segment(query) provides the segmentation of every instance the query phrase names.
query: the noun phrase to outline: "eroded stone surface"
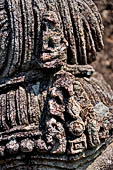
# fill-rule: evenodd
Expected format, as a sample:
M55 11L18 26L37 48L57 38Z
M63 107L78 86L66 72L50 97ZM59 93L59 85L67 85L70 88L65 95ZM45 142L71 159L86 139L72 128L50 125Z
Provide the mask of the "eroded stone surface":
M113 92L103 79L96 75L92 76L94 72L93 67L87 64L92 62L96 56L96 51L100 51L103 47L103 42L102 38L103 28L101 18L97 8L92 0L64 0L60 1L52 0L44 1L46 0L23 0L19 1L11 0L0 2L0 11L2 15L0 15L1 31L0 37L3 33L0 46L1 49L0 78L0 156L4 157L0 161L0 168L5 169L51 169L75 169L89 165L85 162L90 162L101 153L105 146L112 137L113 125L113 111L112 107L113 101ZM29 158L26 164L26 154ZM8 158L6 165L4 158Z
M52 81L47 80L47 84L42 80L38 82L38 86L34 84L30 83L25 87L19 86L15 90L11 90L5 93L0 95L1 103L1 113L0 117L1 123L1 139L0 137L1 148L3 142L7 143L6 145L6 149L9 153L18 152L18 149L20 147L21 152L32 152L35 147L38 153L44 153L60 155L66 154L67 155L75 155L79 153L85 153L87 149L91 148L95 148L102 144L105 144L108 139L112 136L112 129L113 113L111 108L112 106L112 100L113 92L103 79L98 80L95 75L90 78L77 78L73 73L62 70L52 75L51 79ZM16 138L16 143L11 139ZM18 144L16 152L15 149Z
M101 18L97 8L92 0L87 1L85 0L75 0L77 1L69 0L58 1L52 0L45 1L45 0L40 1L38 0L22 0L21 2L17 1L9 0L4 0L0 8L0 21L1 31L0 35L1 39L0 51L0 71L2 77L6 77L11 76L20 72L31 70L32 68L36 69L41 67L48 68L55 68L62 65L62 62L66 61L70 64L86 64L90 63L95 59L96 55L96 51L100 51L103 47L103 39L102 41L103 28Z

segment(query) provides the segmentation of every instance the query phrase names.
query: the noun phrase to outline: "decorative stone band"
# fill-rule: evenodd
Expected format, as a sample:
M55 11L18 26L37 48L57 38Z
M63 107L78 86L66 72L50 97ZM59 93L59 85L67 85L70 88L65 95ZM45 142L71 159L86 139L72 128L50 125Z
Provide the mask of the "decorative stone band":
M16 154L18 155L20 151L24 153L28 152L32 152L33 155L34 151L42 155L46 153L49 155L65 155L70 158L76 159L80 159L81 155L85 155L90 148L94 148L100 153L102 148L112 136L113 114L112 104L113 100L113 93L110 87L106 83L101 76L97 77L96 75L92 76L90 79L86 78L78 78L72 74L63 70L53 75L50 80L48 79L41 79L36 83L30 83L25 86L18 85L13 89L8 91L4 94L0 94L0 155L3 156L7 154Z

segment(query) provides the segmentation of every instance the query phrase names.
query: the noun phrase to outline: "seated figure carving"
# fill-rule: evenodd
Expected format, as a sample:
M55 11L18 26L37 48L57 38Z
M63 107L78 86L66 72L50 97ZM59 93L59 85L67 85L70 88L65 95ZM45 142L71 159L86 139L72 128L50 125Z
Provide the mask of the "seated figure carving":
M88 64L92 63L96 58L96 53L103 49L103 41L102 37L103 31L103 27L100 15L96 6L92 0L41 0L2 0L0 3L0 156L3 157L7 154L12 155L19 155L21 153L39 154L42 159L49 156L50 161L54 157L59 160L72 160L85 159L87 156L87 150L93 149L95 153L98 149L97 157L104 145L111 139L112 133L113 112L112 108L113 100L113 93L111 89L104 80L100 74L96 73L92 74L94 71L93 67ZM2 162L0 166L2 167Z

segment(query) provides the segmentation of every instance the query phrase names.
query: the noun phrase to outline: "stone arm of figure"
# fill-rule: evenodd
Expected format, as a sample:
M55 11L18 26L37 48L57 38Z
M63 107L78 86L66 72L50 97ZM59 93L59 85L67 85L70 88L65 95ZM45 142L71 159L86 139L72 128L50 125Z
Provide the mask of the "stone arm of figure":
M76 76L81 77L85 77L83 76L88 77L89 77L95 72L94 68L90 65L75 65L77 64L71 65L68 64L64 65L64 70L66 70L66 71L71 73Z

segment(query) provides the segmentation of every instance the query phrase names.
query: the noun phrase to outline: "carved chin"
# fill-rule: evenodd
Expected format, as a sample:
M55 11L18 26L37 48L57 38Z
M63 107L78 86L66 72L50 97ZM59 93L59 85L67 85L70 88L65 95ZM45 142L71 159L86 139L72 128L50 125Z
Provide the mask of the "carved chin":
M61 60L62 54L61 56L60 52L53 52L55 53L52 52L48 53L44 52L44 54L43 52L40 58L42 60L39 60L39 64L41 68L55 68L53 69L58 68L60 68L58 67L63 65L63 61Z
M44 62L51 61L52 57L53 56L49 53L43 53L41 57L42 61Z

